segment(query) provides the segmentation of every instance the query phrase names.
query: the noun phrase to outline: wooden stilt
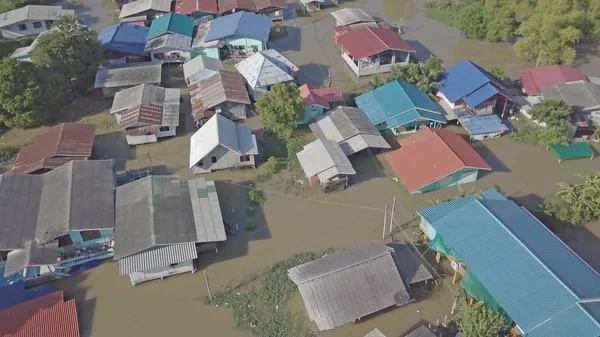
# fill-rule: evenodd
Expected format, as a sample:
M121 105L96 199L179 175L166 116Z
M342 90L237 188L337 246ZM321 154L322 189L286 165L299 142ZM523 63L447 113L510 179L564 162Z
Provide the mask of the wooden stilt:
M204 270L204 277L208 293L209 297L209 298L212 302L212 297L210 289L208 280L206 272L206 270Z
M436 262L439 263L440 263L441 257L441 253L439 252L437 252L436 257Z
M456 283L456 279L457 277L458 271L455 270L454 273L452 281L452 284L455 284Z

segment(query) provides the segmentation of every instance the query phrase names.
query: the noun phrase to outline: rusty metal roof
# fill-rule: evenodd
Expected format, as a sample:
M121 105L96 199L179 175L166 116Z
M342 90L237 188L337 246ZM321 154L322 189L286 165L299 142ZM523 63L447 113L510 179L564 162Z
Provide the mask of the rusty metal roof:
M53 169L71 160L84 159L91 157L95 132L95 125L91 124L78 124L62 123L36 135L36 136L33 144L22 148L17 157L12 173L15 174L28 174L44 168Z
M122 129L134 126L137 124L148 124L158 126L162 126L163 107L159 105L151 104L143 104L132 107L124 112L120 121L119 125Z
M250 104L250 100L241 75L236 72L224 71L220 71L216 74L198 81L193 84L189 87L189 91L192 107L192 114L195 120L204 118L208 118L214 114L214 108L218 105L228 101L245 104Z

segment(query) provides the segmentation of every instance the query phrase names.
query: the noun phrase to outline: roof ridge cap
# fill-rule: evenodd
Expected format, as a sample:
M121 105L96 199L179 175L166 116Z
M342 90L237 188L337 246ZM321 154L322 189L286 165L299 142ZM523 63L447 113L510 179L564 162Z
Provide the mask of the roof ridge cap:
M446 141L436 130L438 130L439 129L429 128L430 129L431 129L434 134L441 140L452 153L455 158L459 160L460 163L462 163L462 165L466 167L467 165L456 153L454 150ZM461 137L449 131L447 131L458 137Z
M365 26L377 39L378 40L385 46L388 48L390 48L390 46L385 42L377 35L373 29L374 28L379 28L383 29L385 28L377 27Z
M148 180L150 185L148 190L149 192L148 199L149 207L151 215L150 218L150 222L151 240L153 245L157 245L156 240L154 218L155 213L154 210L154 197L153 199L154 191L154 176L150 175L148 176ZM140 251L130 255L129 256L139 253ZM148 249L147 247L143 250Z

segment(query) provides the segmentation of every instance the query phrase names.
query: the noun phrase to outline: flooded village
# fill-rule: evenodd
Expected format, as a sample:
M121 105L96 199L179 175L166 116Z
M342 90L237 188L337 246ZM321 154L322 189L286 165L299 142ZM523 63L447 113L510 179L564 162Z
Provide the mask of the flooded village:
M493 334L461 336L590 337L600 336L600 230L598 190L590 202L597 215L572 225L540 210L548 203L561 204L559 183L574 185L598 178L600 145L595 127L600 121L600 59L596 46L580 48L572 68L555 65L544 68L517 56L511 44L468 39L458 30L426 17L425 0L274 1L168 1L102 2L102 7L86 0L81 5L60 4L97 32L104 59L88 91L62 108L54 124L32 128L8 128L0 123L0 147L21 150L0 168L0 336L105 337L185 335L237 337L308 336L341 337L460 336L457 324L462 307L483 303L504 319ZM546 146L518 141L510 135L526 128L545 128L530 113L558 95L571 110L568 145L551 143ZM266 125L267 96L294 82L303 110L293 129L294 147ZM444 72L431 92L403 80L375 83L395 67L435 59L441 60ZM30 63L33 45L9 57ZM510 80L498 80L488 70L500 67ZM274 95L270 106L284 110ZM31 323L48 327L37 333ZM283 103L297 98L283 95Z

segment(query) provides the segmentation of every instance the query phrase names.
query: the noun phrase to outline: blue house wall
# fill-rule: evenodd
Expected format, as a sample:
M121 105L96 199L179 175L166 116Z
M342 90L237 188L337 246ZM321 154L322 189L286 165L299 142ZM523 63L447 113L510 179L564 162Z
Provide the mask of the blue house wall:
M196 25L202 22L209 22L213 20L214 20L215 16L213 13L197 12L193 12L191 16L194 20L194 24Z
M464 168L446 177L440 179L416 191L412 192L412 194L418 194L427 192L443 188L455 186L473 182L477 180L479 169L468 168Z
M236 46L244 46L244 49L247 50L252 46L256 46L258 51L266 50L266 43L262 41L250 38L238 36L228 36L223 39L225 45L229 45L233 47Z
M198 48L194 48L192 51L192 58L194 58L200 55L203 55L212 58L216 59L220 59L220 55L219 48L215 47L200 47Z
M321 106L317 105L312 105L308 107L307 107L304 113L304 118L296 123L298 124L296 125L301 125L306 124L310 121L317 117L322 115L325 113L325 109Z

